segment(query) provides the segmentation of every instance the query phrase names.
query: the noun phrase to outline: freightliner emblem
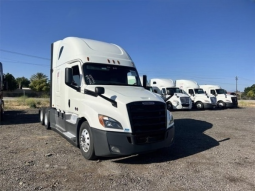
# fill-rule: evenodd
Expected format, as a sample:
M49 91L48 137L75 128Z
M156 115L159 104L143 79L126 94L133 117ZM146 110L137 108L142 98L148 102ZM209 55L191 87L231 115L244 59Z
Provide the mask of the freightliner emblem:
M152 102L142 102L143 105L154 105L156 103Z

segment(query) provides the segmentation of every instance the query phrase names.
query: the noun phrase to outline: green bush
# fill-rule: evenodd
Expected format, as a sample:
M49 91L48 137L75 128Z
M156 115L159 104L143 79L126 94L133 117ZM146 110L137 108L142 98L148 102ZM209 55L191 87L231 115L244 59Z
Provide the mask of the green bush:
M25 102L27 98L28 100L28 97L26 96L23 96L19 97L20 98L16 101L20 104L18 105L23 105Z
M26 106L27 105L31 108L36 108L36 104L37 102L32 98L27 98L25 101Z

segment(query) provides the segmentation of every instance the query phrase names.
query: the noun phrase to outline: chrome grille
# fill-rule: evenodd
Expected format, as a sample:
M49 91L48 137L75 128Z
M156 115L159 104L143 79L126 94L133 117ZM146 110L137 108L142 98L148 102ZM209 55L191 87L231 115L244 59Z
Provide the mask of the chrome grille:
M180 97L181 102L182 106L187 107L188 107L190 102L189 103L190 98L188 97Z
M216 104L217 100L216 102L216 97L210 97L211 102L212 104Z
M138 134L152 132L156 132L165 131L166 129L167 118L166 115L166 104L161 102L133 102L128 104L127 103L127 108L129 116L131 126L133 134ZM152 104L145 104L147 103L154 103Z

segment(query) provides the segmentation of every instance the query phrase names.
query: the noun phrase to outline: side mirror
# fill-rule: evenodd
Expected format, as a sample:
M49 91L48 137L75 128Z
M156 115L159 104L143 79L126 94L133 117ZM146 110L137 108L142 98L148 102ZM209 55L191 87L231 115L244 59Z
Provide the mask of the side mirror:
M106 93L105 92L105 91L104 87L95 87L95 93L99 95Z
M143 87L146 88L147 84L147 76L145 75L143 75Z
M72 69L70 68L65 68L65 84L70 86L72 83L72 78L73 80L72 75Z

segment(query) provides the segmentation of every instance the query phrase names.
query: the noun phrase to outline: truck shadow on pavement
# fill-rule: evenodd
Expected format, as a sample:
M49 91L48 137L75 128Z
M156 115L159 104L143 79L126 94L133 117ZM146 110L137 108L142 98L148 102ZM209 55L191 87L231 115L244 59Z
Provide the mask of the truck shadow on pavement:
M4 113L3 120L4 121L0 122L1 125L10 125L21 124L34 123L38 123L39 121L39 117L38 110L14 110L10 111L5 111Z
M161 149L157 151L124 158L119 158L113 161L119 163L142 164L156 163L163 162L171 161L186 157L192 155L205 151L219 145L219 142L208 135L204 134L205 131L213 127L213 124L203 121L191 119L175 119L175 140L174 145L168 148ZM228 138L224 140L225 142Z

